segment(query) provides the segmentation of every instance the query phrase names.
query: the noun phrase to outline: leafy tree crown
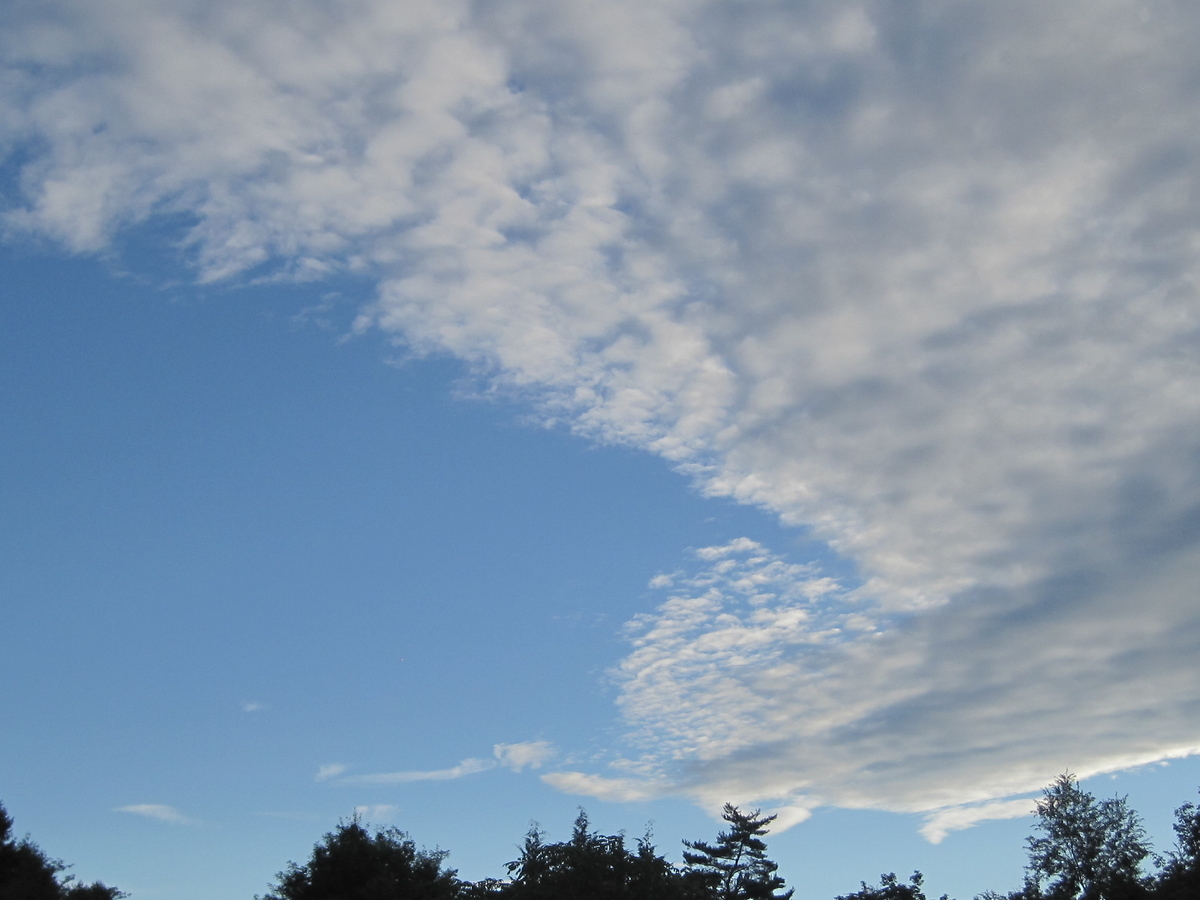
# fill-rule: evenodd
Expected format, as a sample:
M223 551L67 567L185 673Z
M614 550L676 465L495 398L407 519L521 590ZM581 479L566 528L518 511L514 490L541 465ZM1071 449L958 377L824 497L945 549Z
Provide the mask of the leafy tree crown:
M89 884L78 883L74 875L65 875L67 868L62 862L51 858L27 837L17 841L13 836L13 820L0 803L0 897L4 900L116 900L128 895L99 881Z
M1151 854L1145 831L1138 816L1128 805L1126 797L1100 800L1080 788L1074 776L1066 772L1045 790L1036 808L1038 820L1034 827L1039 833L1026 840L1029 853L1026 893L1032 896L1043 896L1051 900L1121 900L1139 896L1142 883L1141 862Z
M380 828L371 834L356 816L324 837L315 847L308 864L290 863L287 869L277 875L278 881L262 900L454 900L459 887L454 870L443 870L441 864L447 854L443 851L419 850L406 833L394 828Z

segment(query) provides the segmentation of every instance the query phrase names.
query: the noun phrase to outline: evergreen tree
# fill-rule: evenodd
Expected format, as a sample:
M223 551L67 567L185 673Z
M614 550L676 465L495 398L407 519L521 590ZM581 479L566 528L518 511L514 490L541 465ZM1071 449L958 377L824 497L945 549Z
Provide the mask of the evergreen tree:
M381 828L370 834L356 815L350 822L344 822L315 846L310 861L302 866L293 862L277 876L278 882L262 900L455 900L460 887L453 871L440 868L446 852L419 850L405 833L394 828Z
M793 890L784 891L785 881L775 873L779 866L765 856L766 843L760 838L769 832L767 826L777 817L761 815L760 809L747 815L731 804L725 804L723 818L730 826L728 830L720 832L716 844L685 841L686 850L683 855L691 878L703 885L719 900L790 900Z

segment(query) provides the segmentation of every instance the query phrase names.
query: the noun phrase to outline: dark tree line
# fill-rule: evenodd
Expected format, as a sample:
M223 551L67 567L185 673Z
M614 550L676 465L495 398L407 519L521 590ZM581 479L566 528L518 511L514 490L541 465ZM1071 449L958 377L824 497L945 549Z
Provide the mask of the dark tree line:
M1125 797L1101 800L1081 789L1073 775L1064 774L1045 790L1036 810L1035 834L1026 840L1029 857L1023 888L1008 894L986 893L980 900L1200 900L1200 811L1190 802L1176 809L1176 847L1164 857L1153 853L1139 815L1130 808ZM1150 859L1156 864L1157 872L1147 873L1144 865Z
M0 804L0 900L115 900L126 895L114 888L108 887L101 883L82 884L73 876L66 874L67 867L60 861L51 858L27 837L17 841L13 832L13 820Z
M554 843L536 826L526 834L517 859L507 864L507 878L468 882L444 865L446 851L420 849L407 834L394 828L369 829L356 817L340 824L317 844L306 864L290 863L261 900L791 900L793 895L767 854L764 838L774 817L726 805L722 816L727 826L714 841L684 841L683 865L674 865L659 854L648 835L630 844L624 836L595 833L582 809L568 840ZM1037 806L1034 833L1027 840L1028 860L1023 887L1008 893L985 892L975 900L1200 900L1200 808L1190 802L1176 809L1176 847L1161 857L1152 851L1140 818L1123 797L1101 800L1080 788L1075 778L1066 773L1045 790ZM15 840L11 819L0 805L0 900L116 900L127 895L102 883L82 884L28 839ZM835 900L926 900L921 872L915 872L906 883L891 873Z
M379 893L360 892L330 893L288 891L289 878L331 860L328 851L352 831L361 842L369 835L356 819L326 836L307 867L292 864L265 900L419 900L448 897L464 900L729 900L789 900L793 895L777 872L777 865L767 857L764 837L773 818L727 805L723 817L728 827L713 842L685 841L684 866L674 866L656 851L648 835L631 846L623 836L594 833L582 810L569 840L551 844L537 827L527 833L519 858L507 865L508 878L471 883L457 880L455 871L438 869L442 876L436 891ZM1163 857L1153 854L1140 819L1124 798L1100 800L1080 788L1075 777L1065 773L1046 789L1037 805L1034 834L1027 839L1028 861L1023 887L1008 893L985 892L975 900L1200 900L1200 809L1188 802L1176 810L1176 847ZM887 872L877 885L862 884L860 890L835 900L926 900L921 872L915 872L906 882ZM389 844L403 856L439 866L445 854L417 850L407 835L388 828L375 833L388 839L375 845L386 856ZM371 879L360 869L364 886ZM1156 872L1145 871L1151 860Z
M792 893L776 873L777 865L766 857L763 837L774 818L727 805L722 816L729 827L712 843L686 841L685 866L675 867L656 851L649 834L630 845L624 835L603 835L592 830L586 813L581 810L569 840L553 844L536 825L526 836L518 859L507 864L508 878L471 883L458 880L454 870L440 868L445 852L419 850L406 834L390 827L376 830L373 836L356 817L325 836L306 865L290 864L263 900L545 900L790 900Z

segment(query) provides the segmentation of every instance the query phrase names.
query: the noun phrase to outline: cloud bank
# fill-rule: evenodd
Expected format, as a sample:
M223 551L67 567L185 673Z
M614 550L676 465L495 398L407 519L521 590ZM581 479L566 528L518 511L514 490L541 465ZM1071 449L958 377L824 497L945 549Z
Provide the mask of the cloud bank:
M4 221L9 233L49 236L76 252L108 251L123 228L161 215L188 224L182 250L204 280L366 273L380 288L356 327L381 329L416 351L448 351L583 436L657 452L708 493L758 505L811 532L857 563L863 584L837 586L758 547L727 548L683 575L657 612L639 620L631 654L618 669L622 707L638 750L617 774L556 773L560 786L618 797L668 792L771 800L800 811L818 803L925 811L1029 792L1068 767L1081 776L1200 750L1200 616L1193 598L1200 558L1200 306L1197 302L1200 17L1193 4L1163 0L1019 0L1008 4L631 2L294 2L285 21L265 2L9 3L0 21L0 140L13 175Z

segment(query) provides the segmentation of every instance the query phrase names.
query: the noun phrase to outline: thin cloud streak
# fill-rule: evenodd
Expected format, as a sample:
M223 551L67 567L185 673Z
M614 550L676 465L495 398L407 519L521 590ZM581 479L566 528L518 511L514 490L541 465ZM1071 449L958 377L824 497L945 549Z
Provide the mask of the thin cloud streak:
M538 741L494 744L493 759L467 758L451 768L435 770L421 770L366 774L341 778L346 766L337 765L323 766L317 780L337 779L341 783L386 784L398 784L422 781L452 780L501 767L520 773L528 768L537 769L557 755L557 750L549 741Z
M355 814L368 822L383 822L390 821L397 809L397 806L386 804L377 804L373 805L361 805L354 808Z
M4 214L9 231L47 235L80 253L105 251L120 228L164 212L194 221L186 241L202 281L252 276L312 279L347 270L377 278L378 294L355 328L381 330L415 352L454 352L487 380L589 439L639 447L666 458L706 493L768 508L856 562L863 583L836 584L761 547L733 546L656 585L672 593L634 626L630 656L616 668L633 749L609 774L550 773L562 789L615 797L676 792L708 805L720 794L802 810L821 804L928 812L1030 792L1068 766L1081 776L1200 751L1200 616L1190 598L1200 560L1200 319L1196 189L1200 115L1194 100L1200 18L1192 4L1047 2L954 6L932 3L552 3L296 3L284 24L269 4L216 2L193 16L183 4L115 1L102 9L63 1L9 9L0 29L0 146L24 152L19 189ZM418 781L497 762L471 759L452 769L373 776Z
M317 782L323 782L340 776L347 771L349 767L340 763L333 763L320 766L313 780Z
M498 765L496 761L473 758L469 758L450 768L437 770L413 771L402 771L359 775L339 779L339 783L370 784L398 784L422 781L435 781L452 780L492 769Z
M195 821L172 806L157 804L134 804L115 808L114 811L130 813L139 816L173 824L195 824Z

